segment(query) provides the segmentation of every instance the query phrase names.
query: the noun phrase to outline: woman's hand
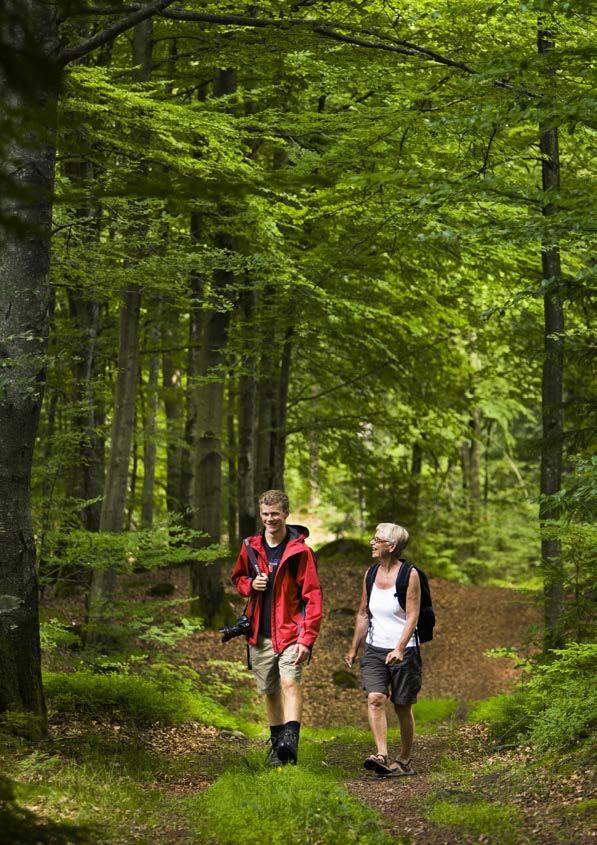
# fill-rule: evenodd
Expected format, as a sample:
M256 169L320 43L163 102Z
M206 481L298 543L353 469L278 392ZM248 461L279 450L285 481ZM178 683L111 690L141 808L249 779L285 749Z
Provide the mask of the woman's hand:
M386 657L385 662L387 664L393 665L402 662L404 658L404 649L396 648L389 652Z
M352 667L357 655L355 651L350 651L344 656L344 660L348 668L352 668Z
M254 590L260 591L264 591L267 589L268 581L268 575L262 572L252 580L251 585Z

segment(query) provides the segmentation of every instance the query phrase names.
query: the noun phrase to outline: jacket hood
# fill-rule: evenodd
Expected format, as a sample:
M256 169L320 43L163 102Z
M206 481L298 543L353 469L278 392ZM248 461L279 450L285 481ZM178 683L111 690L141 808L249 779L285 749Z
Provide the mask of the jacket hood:
M286 524L290 535L290 539L297 539L301 536L308 538L310 533L308 528L304 526L298 524L294 525Z

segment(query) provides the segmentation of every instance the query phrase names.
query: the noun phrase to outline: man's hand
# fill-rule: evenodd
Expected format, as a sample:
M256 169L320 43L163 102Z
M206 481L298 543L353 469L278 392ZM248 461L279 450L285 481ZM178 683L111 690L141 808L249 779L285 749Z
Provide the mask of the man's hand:
M254 578L251 585L254 590L261 591L266 591L269 579L266 573L261 572L259 575Z
M352 668L352 667L357 656L356 652L349 652L344 656L344 660L348 668Z
M385 663L390 665L399 663L403 661L404 657L404 649L396 648L388 653L385 660Z
M310 649L306 646L302 644L296 644L294 665L303 663L309 657L310 653Z

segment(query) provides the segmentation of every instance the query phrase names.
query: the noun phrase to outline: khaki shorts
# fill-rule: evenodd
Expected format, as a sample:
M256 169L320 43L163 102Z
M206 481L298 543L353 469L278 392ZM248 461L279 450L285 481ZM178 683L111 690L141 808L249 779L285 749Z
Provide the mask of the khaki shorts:
M286 679L300 681L303 664L294 664L296 649L296 644L289 645L279 656L274 653L271 640L260 636L257 645L249 647L251 666L256 682L258 690L261 694L269 694L274 692L279 688L281 676Z

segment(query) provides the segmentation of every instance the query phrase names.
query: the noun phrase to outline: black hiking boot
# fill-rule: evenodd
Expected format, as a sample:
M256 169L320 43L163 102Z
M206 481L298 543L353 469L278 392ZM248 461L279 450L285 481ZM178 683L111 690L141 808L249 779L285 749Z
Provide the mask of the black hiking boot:
M279 759L283 764L289 763L296 764L298 756L298 748L299 734L295 727L287 724L277 746L276 752Z

